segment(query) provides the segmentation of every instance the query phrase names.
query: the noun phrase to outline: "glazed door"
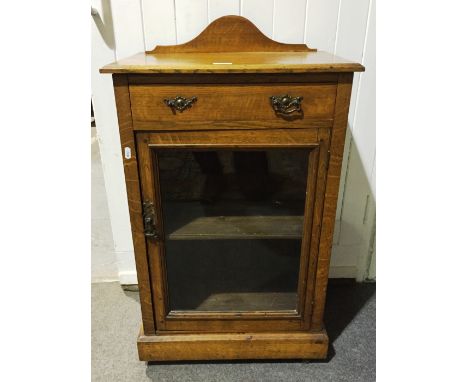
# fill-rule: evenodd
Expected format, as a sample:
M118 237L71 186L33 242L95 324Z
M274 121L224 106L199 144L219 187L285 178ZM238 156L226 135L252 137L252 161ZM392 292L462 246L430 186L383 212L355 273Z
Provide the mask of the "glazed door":
M323 200L318 194L323 191L319 162L325 148L299 138L308 130L298 130L298 143L290 142L286 145L280 138L272 144L269 132L260 133L253 144L238 144L227 138L211 143L206 132L206 145L197 132L150 134L138 134L138 149L144 207L145 230L152 281L153 302L156 307L156 321L159 330L202 331L230 331L307 330L311 306L317 242L313 236L314 226L319 228L316 211L322 207L314 200Z

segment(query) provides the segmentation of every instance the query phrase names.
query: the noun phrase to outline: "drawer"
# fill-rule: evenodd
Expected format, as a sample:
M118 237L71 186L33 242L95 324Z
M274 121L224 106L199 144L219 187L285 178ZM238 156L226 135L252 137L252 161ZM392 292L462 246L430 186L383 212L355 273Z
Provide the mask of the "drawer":
M233 128L260 128L311 127L314 121L320 124L331 124L334 114L336 91L336 83L312 83L314 84L234 85L223 84L219 85L208 84L186 85L140 84L131 84L129 88L134 128L143 130L172 129L200 129ZM302 97L300 103L301 111L295 111L293 106L286 110L292 112L288 114L275 111L271 101L271 96L281 97L285 95L292 97ZM167 105L165 100L172 100L179 96L187 99L196 98L191 106L182 111Z

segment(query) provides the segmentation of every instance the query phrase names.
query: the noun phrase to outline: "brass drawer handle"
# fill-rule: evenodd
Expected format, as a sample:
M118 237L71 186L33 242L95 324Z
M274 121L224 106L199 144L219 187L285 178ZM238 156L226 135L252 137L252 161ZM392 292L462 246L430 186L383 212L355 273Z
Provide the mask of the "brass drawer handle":
M300 113L302 112L301 106L301 102L304 98L302 96L296 97L292 97L287 94L280 96L271 96L270 98L272 106L276 113L285 114L290 114L296 111Z
M143 215L144 229L144 233L147 238L159 240L160 236L157 230L156 223L156 218L155 209L153 203L149 201L145 201L143 204Z
M197 101L197 97L188 98L180 97L182 96L177 96L173 99L164 99L164 103L169 107L176 110L181 112L189 108L193 105L193 103Z

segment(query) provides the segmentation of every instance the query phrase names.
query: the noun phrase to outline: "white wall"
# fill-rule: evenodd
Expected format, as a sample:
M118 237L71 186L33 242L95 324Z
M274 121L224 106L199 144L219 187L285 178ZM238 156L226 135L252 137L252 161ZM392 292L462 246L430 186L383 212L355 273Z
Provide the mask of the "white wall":
M101 145L101 151L120 282L125 283L136 282L133 254L119 146L118 130L110 75L98 75L99 67L114 60L140 51L152 49L156 45L183 43L195 37L213 20L227 14L241 15L250 19L267 35L280 42L295 43L306 43L311 47L331 52L348 59L364 63L367 72L355 75L349 119L349 125L338 205L331 270L331 275L338 277L355 277L360 280L368 278L375 227L375 0L104 0L92 0L93 5L98 9L111 8L111 12L103 17L104 21L98 29L93 22L93 37L92 86L97 129Z
M99 10L99 15L94 17L91 23L92 43L92 76L91 80L94 111L95 115L97 135L100 147L100 153L101 157L114 245L115 263L118 270L118 279L123 283L136 283L135 267L128 209L126 199L126 193L120 149L120 140L118 132L118 126L111 75L101 75L98 71L100 67L115 60L121 50L126 56L133 53L127 45L134 45L136 50L142 50L142 46L134 43L132 38L126 39L121 36L125 33L120 26L127 19L124 10L130 13L129 7L139 3L139 1L126 1L92 0L92 6ZM142 37L140 23L140 39Z

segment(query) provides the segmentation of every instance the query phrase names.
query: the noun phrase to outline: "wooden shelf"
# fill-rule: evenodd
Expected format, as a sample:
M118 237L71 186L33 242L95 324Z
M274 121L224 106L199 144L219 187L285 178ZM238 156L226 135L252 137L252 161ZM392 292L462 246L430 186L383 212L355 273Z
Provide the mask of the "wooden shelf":
M297 307L297 292L277 292L261 293L251 292L249 293L215 293L207 297L196 309L196 311L225 312L229 312L236 311L240 312L259 311L294 311Z
M249 239L253 238L262 239L300 239L302 235L303 216L216 216L214 217L199 217L175 230L169 233L168 238L174 240L215 239Z
M236 239L301 239L303 226L303 215L298 205L281 206L277 207L272 204L223 203L219 206L204 206L198 203L168 203L166 210L166 237L170 240Z

